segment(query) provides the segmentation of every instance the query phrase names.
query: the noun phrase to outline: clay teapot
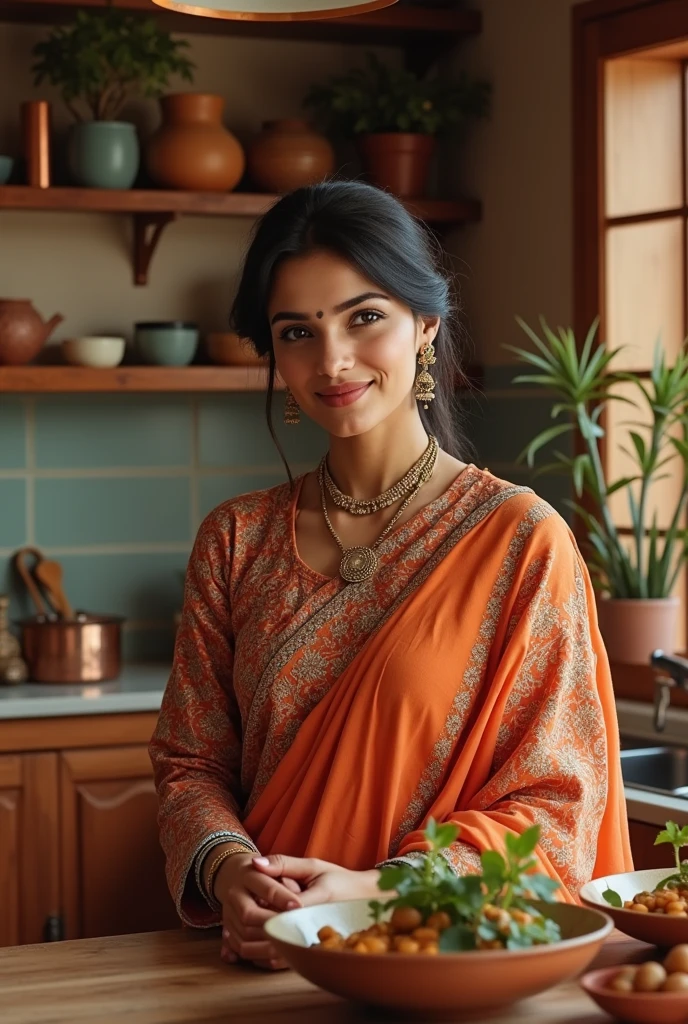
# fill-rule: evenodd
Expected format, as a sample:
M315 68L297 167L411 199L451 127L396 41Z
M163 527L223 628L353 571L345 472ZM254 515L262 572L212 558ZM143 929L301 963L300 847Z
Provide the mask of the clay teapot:
M30 300L22 299L0 299L0 364L9 365L23 365L29 363L41 350L51 333L64 318L59 314L55 314L49 321L44 322L33 306Z

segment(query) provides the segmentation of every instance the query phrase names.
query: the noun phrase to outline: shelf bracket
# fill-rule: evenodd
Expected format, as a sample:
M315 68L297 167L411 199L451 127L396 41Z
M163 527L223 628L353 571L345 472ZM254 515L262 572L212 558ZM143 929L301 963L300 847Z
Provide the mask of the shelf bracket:
M163 212L165 213L137 213L133 214L134 224L133 255L134 268L134 283L138 286L146 285L148 281L148 274L151 261L165 227L177 217L174 213Z

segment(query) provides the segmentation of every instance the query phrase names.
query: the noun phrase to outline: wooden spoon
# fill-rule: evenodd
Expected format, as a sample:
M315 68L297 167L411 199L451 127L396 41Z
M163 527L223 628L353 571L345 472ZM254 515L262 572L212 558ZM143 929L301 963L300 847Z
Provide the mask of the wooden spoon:
M43 559L34 567L34 574L46 589L50 597L51 602L64 619L74 619L74 612L71 605L64 592L62 585L63 570L61 565L57 562Z
M38 615L47 618L47 610L31 573L24 561L25 555L33 555L39 563L43 557L41 553L38 549L31 547L24 547L16 551L14 555L14 563L17 571L21 577L36 608Z

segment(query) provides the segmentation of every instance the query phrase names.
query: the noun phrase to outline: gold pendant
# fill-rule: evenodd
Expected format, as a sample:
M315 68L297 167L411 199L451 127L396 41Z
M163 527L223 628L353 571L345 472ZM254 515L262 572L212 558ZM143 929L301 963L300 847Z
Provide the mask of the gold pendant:
M378 566L378 558L374 550L369 547L362 546L347 549L343 554L340 565L340 576L347 582L362 582L372 577Z

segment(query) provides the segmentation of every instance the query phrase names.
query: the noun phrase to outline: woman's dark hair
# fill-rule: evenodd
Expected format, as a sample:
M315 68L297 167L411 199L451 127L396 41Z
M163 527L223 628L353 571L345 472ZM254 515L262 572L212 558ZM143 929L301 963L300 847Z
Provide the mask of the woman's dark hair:
M436 383L435 396L428 409L418 408L426 430L436 436L443 450L460 457L468 447L457 431L456 391L463 379L457 347L458 327L450 283L440 264L439 247L425 227L413 217L395 197L372 186L357 181L328 181L287 194L263 216L257 225L246 259L230 318L232 327L240 336L250 339L260 355L269 354L268 427L292 478L274 429L271 415L275 365L271 331L267 312L275 271L283 260L322 249L337 254L386 292L407 306L416 317L441 317L441 325L435 341L436 363L430 368Z

